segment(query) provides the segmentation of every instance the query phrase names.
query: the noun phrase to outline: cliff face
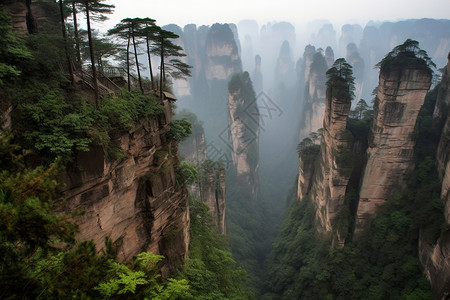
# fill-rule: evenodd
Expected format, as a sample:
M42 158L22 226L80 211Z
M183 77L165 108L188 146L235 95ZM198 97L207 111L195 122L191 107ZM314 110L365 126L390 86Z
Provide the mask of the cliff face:
M25 34L26 33L34 33L38 31L40 26L50 20L55 23L59 22L59 13L58 6L54 3L50 3L42 1L24 1L12 0L0 4L8 10L9 10L12 21L12 25L15 31Z
M179 149L181 157L185 160L195 164L199 170L200 182L192 185L188 187L190 194L194 197L199 199L207 204L214 219L220 233L225 234L226 230L225 211L226 213L226 174L225 169L220 163L207 160L206 153L206 148L205 137L203 128L194 115L187 118L193 125L193 133L189 138L181 143Z
M297 188L297 193L298 199L302 200L310 191L314 173L315 166L315 162L314 158L300 154L299 159L299 172Z
M436 156L438 172L442 182L441 198L445 206L445 216L447 223L450 223L450 51L449 54L449 60L446 67L442 81L436 105L435 116L438 114L443 114L446 109L447 115L437 152Z
M226 214L226 174L225 169L222 164L209 161L207 161L202 165L201 174L200 192L202 201L207 204L218 228L220 234L226 234L226 222L225 218Z
M431 77L427 71L421 69L407 68L395 68L388 71L381 70L377 96L374 107L374 118L371 131L372 139L369 143L369 147L367 151L368 159L363 176L357 213L356 232L363 227L365 219L374 217L378 206L382 205L392 193L393 189L406 186L406 176L414 166L413 148L415 144L414 135L414 130L418 113L423 103L431 82Z
M211 28L206 41L206 54L207 62L205 71L206 79L209 80L217 79L222 80L226 80L233 74L241 70L241 61L239 55L238 47L233 33L228 24L214 24Z
M325 74L328 67L325 57L320 53L318 52L314 54L312 62L310 64L309 51L305 58L305 67L304 71L305 81L305 89L303 97L303 105L300 127L299 139L302 140L308 136L310 132L315 132L323 126L324 114L325 110L326 78Z
M353 139L351 133L346 130L346 126L348 115L350 111L351 101L349 97L345 97L338 98L332 95L332 88L328 88L324 120L323 123L323 135L322 139L319 159L320 163L319 167L315 174L309 194L311 199L315 204L316 212L317 228L319 232L330 232L333 228L334 222L344 203L347 184L351 173L351 162L347 162L351 152ZM302 199L308 191L309 180L311 180L311 163L305 155L301 155L300 160L300 165L306 167L300 173L298 185L302 188L299 191L299 195ZM337 242L341 244L345 241L340 239L338 231Z
M431 284L433 294L436 299L443 299L450 294L450 231L447 230L441 234L437 241L429 241L429 237L421 234L419 242L419 253L422 264L425 270L425 273ZM444 206L444 213L447 224L450 224L450 114L447 109L450 107L450 52L449 55L449 61L443 75L442 81L439 88L434 117L445 121L436 156L436 162L439 176L442 182L441 196ZM442 114L447 110L447 117Z
M77 236L78 240L93 240L99 249L103 248L106 236L118 245L118 258L123 261L142 251L149 251L166 257L163 274L167 275L186 258L189 244L189 209L186 189L176 185L175 176L175 169L178 163L177 156L177 143L165 141L165 133L171 118L169 104L166 103L166 115L160 120L143 121L132 130L117 137L115 141L127 158L108 160L100 147L93 147L90 152L80 152L77 160L81 171L68 171L66 177L66 185L63 191L64 209L68 211L81 210L84 214L74 220L79 224L80 232Z
M258 107L254 100L255 94L247 71L242 74L235 75L231 80L229 86L229 99L228 103L229 111L229 124L231 139L233 164L236 170L238 182L244 186L247 186L251 193L252 200L256 200L256 194L258 182L258 152L259 130L259 116Z

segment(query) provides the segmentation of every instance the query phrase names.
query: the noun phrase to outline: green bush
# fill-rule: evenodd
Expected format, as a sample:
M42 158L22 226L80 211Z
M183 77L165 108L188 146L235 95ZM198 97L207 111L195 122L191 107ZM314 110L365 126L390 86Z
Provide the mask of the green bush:
M167 133L168 138L176 141L180 142L186 139L191 135L192 131L192 124L186 119L184 118L180 120L173 120L169 125L169 130Z
M182 161L178 167L176 171L176 176L177 184L182 186L192 184L198 182L199 178L199 174L197 169L196 166L192 163L186 161Z
M189 257L184 268L181 271L178 278L187 279L191 287L190 291L194 299L251 299L249 291L243 287L243 282L245 281L246 273L242 268L238 267L236 263L233 259L228 245L224 236L219 234L208 206L202 202L197 200L190 200L190 207L191 225L190 232L191 236L190 251Z

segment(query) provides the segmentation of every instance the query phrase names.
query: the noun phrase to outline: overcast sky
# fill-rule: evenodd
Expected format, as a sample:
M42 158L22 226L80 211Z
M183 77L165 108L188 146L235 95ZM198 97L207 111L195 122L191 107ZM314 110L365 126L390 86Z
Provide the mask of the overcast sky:
M314 0L276 0L272 1L258 0L225 0L221 1L213 0L110 0L105 2L116 5L115 11L106 25L110 27L122 19L128 17L150 17L157 20L157 24L161 26L166 24L173 23L183 26L190 23L194 23L198 25L209 25L217 22L222 23L236 23L244 19L254 19L261 25L271 21L288 21L296 25L300 25L316 19L326 19L336 24L357 23L364 25L370 20L381 21L393 21L401 19L418 18L433 18L450 19L450 0Z

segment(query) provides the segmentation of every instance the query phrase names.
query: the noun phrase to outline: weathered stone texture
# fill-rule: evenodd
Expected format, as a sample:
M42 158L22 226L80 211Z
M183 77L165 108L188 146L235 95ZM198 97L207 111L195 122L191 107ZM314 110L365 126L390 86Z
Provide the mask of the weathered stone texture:
M437 241L432 240L424 234L420 234L419 245L419 251L421 262L424 267L426 276L430 282L434 298L437 299L447 299L450 294L450 231L448 230L441 233ZM444 205L444 214L447 224L450 224L450 112L448 109L450 106L450 52L449 54L449 60L439 88L434 115L436 123L444 122L444 126L442 132L436 155L436 163L439 177L442 182L441 193L441 199ZM447 116L442 114L447 111Z
M195 164L200 169L200 173L204 172L206 174L201 174L201 182L188 186L189 194L207 204L214 219L220 233L225 234L226 230L225 211L226 213L226 187L225 189L226 178L225 169L218 169L214 168L210 169L202 168L203 163L207 160L206 153L206 149L204 132L202 129L201 132L193 133L187 140L182 142L179 148L180 154L185 160Z
M257 196L258 176L258 171L259 165L256 158L258 154L259 132L259 119L253 116L259 116L257 104L251 99L245 99L241 89L229 92L229 99L228 103L229 113L229 125L231 138L232 156L233 165L236 169L239 184L248 188L251 193L252 200L255 200ZM249 83L243 82L243 86Z
M374 119L371 131L371 138L367 152L368 160L363 176L360 192L360 199L357 212L357 218L356 231L360 230L364 224L364 220L375 216L377 208L384 203L392 194L395 189L405 187L407 176L414 166L413 150L415 145L414 131L418 114L430 86L431 76L426 70L409 68L398 68L385 72L381 72L376 102L374 108Z
M206 56L207 60L205 68L205 76L208 81L215 80L226 80L233 74L240 71L242 67L237 45L233 33L228 24L214 24L209 31L206 43Z
M77 240L94 240L98 250L103 249L106 236L118 245L118 260L126 261L142 251L148 251L165 256L167 260L163 268L163 274L167 275L187 257L189 238L189 213L187 191L183 188L176 185L175 170L177 163L177 146L175 142L166 142L164 132L168 129L156 120L141 121L134 129L117 137L116 141L127 158L108 160L100 147L94 147L88 152L80 152L77 161L80 171L68 171L66 177L66 185L62 191L65 199L65 210L72 211L77 210L84 211L83 215L74 219L80 229Z

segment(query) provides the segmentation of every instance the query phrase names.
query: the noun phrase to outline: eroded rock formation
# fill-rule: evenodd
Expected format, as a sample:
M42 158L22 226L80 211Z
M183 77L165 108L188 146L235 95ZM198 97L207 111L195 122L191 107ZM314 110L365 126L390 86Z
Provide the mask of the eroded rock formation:
M450 230L442 231L438 241L431 240L431 242L429 237L422 233L419 242L419 255L427 277L431 284L433 295L435 299L446 299L450 294ZM449 55L449 61L445 69L439 89L434 115L437 122L444 121L444 126L441 136L436 155L436 161L439 177L442 181L441 194L441 199L444 205L444 214L447 224L450 224L450 113L448 109L450 106L450 52ZM447 116L443 115L447 110Z
M206 41L206 54L207 62L205 71L206 79L209 81L214 80L226 80L233 74L241 70L241 61L239 55L238 47L233 33L228 24L220 24L216 23L211 28Z
M317 230L320 232L331 232L337 216L341 210L344 204L346 190L348 181L350 177L352 165L351 160L351 154L353 142L353 138L350 132L346 128L348 115L350 111L351 103L351 98L349 93L337 93L333 90L343 88L330 83L327 89L325 112L323 123L323 135L321 143L319 157L319 166L315 172L311 183L313 162L309 161L315 156L311 152L315 147L313 143L301 151L300 164L304 169L300 172L298 185L299 189L298 194L301 200L308 194L310 199L315 204L315 215L317 223ZM341 233L337 230L336 242L341 246L344 242L344 238L341 238Z
M418 114L430 86L431 78L429 71L422 68L406 67L397 67L386 70L381 69L378 90L374 107L374 118L371 130L371 138L367 152L368 159L363 176L357 213L356 232L363 228L366 218L373 218L376 214L377 208L386 201L395 189L406 187L406 176L414 166L414 148L415 144L414 131Z
M323 124L325 108L325 95L326 88L325 86L326 78L325 74L328 68L325 58L320 52L315 52L311 58L311 51L315 49L312 45L305 48L304 61L304 69L300 75L301 76L305 75L305 87L303 95L299 96L303 98L303 108L301 112L299 139L300 141L307 137L311 132L315 132L320 128L322 128Z
M200 199L207 204L218 228L220 234L226 234L226 222L225 218L226 214L226 171L223 165L220 162L206 161L201 165L200 178Z
M79 210L85 212L74 220L79 224L80 232L77 236L78 240L93 240L99 250L105 246L105 238L109 237L118 247L118 260L126 261L142 251L149 251L166 257L163 274L167 275L183 262L188 253L189 235L189 212L187 190L176 184L175 171L178 164L177 142L166 140L165 133L171 118L170 105L166 103L166 113L161 119L142 121L133 129L117 136L115 141L126 157L112 160L107 158L102 148L94 146L90 152L81 152L78 156L79 171L68 171L65 181L66 185L63 190L64 210L70 211Z
M254 100L255 94L248 72L243 72L245 73L234 75L229 84L229 99L228 103L230 120L230 130L232 150L232 159L236 171L239 184L247 187L251 192L252 201L256 199L256 194L258 182L258 152L259 130L259 116L258 107Z
M185 160L195 164L199 171L199 182L188 186L190 195L202 201L207 204L214 219L220 233L225 234L226 230L225 211L226 213L226 171L223 165L219 162L215 162L207 159L205 136L203 127L194 114L182 112L178 117L187 117L189 121L193 124L193 131L191 136L186 140L181 143L179 148L180 156Z

